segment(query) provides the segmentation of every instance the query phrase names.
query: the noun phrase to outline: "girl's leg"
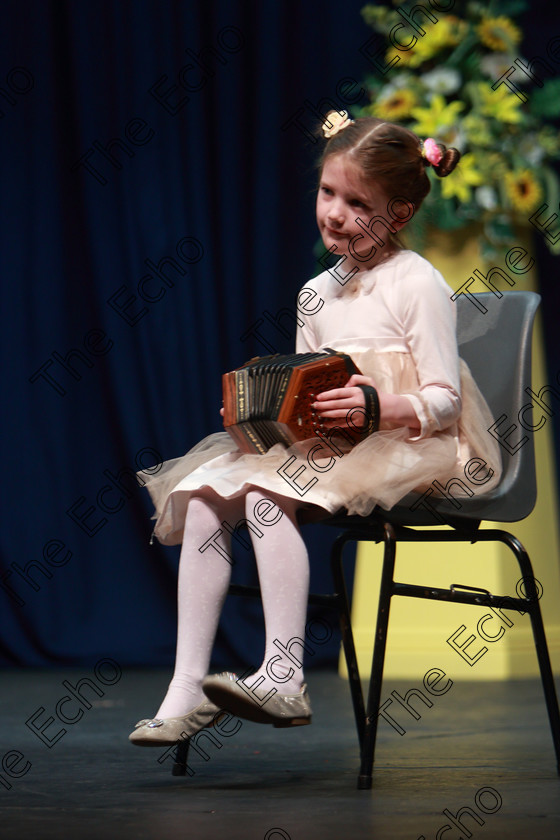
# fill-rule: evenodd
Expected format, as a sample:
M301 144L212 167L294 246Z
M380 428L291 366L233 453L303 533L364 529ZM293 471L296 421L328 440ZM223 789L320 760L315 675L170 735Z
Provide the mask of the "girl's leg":
M201 687L202 679L207 675L212 649L220 615L231 577L231 535L221 526L222 521L237 522L243 515L243 499L224 500L214 495L208 500L201 496L190 498L187 513L179 566L178 583L178 624L176 661L174 674L166 695L156 715L157 718L183 717L206 699Z
M262 596L266 630L266 643L263 663L256 673L243 681L259 699L265 697L272 689L282 694L295 694L301 692L303 677L303 657L309 581L309 566L308 555L295 515L300 502L283 497L275 497L257 489L249 491L246 497L246 518L257 526L262 536L251 529L251 536L255 553Z

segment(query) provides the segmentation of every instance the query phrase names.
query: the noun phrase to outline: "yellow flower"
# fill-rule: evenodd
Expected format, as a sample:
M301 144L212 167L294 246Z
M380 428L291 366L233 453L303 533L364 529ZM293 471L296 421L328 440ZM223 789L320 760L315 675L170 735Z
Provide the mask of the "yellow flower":
M381 7L373 5L366 5L361 11L362 16L366 24L375 28L383 26L391 19L394 14L395 13L385 7Z
M438 36L441 42L445 42L445 46L456 46L463 40L467 33L470 25L465 21L453 15L447 15L438 19L438 23L433 25L438 27Z
M488 116L505 123L517 124L522 121L523 116L520 109L521 101L514 93L509 93L506 87L500 86L496 91L492 90L491 86L483 82L479 82L476 86L478 92L480 113L485 116Z
M459 112L463 110L466 105L462 102L457 101L447 104L444 97L440 94L435 94L429 107L425 108L411 108L411 114L417 121L412 127L413 131L420 135L427 136L437 135L441 136L445 130L455 125L457 121Z
M483 44L494 51L504 52L512 49L518 44L521 39L521 31L507 16L499 16L497 17L485 17L481 23L477 26L477 32Z
M391 47L386 54L385 58L386 66L392 66L392 68L401 67L403 66L413 68L419 67L424 59L420 56L415 54L415 49L413 48L406 50L399 50L395 47ZM392 64L396 57L397 61Z
M412 108L417 104L417 98L414 92L406 88L392 90L389 95L384 97L373 104L370 110L374 116L393 121L397 121L410 115Z
M468 28L468 24L452 16L446 18L440 18L436 24L425 25L424 30L426 34L414 36L418 39L410 48L406 49L393 46L388 51L386 55L386 63L389 64L397 56L404 65L411 68L419 67L423 63L430 60L442 50L448 47L456 47L463 38ZM396 67L397 63L392 66Z
M456 169L447 177L441 181L441 189L443 198L451 198L455 196L462 202L466 202L470 200L471 196L471 187L479 186L484 183L483 176L477 168L475 157L473 153L467 153L461 159Z
M542 198L543 192L541 187L528 169L524 169L506 173L505 178L506 191L511 201L514 208L520 212L529 212L535 208Z

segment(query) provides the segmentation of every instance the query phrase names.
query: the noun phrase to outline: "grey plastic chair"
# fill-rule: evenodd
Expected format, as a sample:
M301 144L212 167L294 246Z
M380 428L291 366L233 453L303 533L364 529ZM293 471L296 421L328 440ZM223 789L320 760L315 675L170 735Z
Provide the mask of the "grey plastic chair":
M347 601L342 562L343 546L352 541L385 542L372 668L366 705L363 696L350 621L341 614L343 642L361 751L361 763L358 788L368 790L371 786L391 596L396 595L529 612L559 771L560 767L560 715L536 586L529 557L520 542L510 533L500 530L478 530L481 520L513 522L527 517L536 502L536 486L533 435L519 427L518 412L530 400L524 389L531 384L531 341L533 321L540 299L536 293L511 291L498 298L492 293L479 294L477 298L487 311L483 313L463 294L458 299L458 338L460 351L490 407L502 443L503 474L498 487L486 494L478 489L472 497L460 497L459 508L444 496L430 495L431 510L418 504L419 496L411 493L389 512L377 509L368 517L336 516L325 523L344 529L334 542L331 560L336 592ZM394 581L396 547L398 542L461 542L500 541L510 548L519 563L527 597L517 598L495 595L474 586L453 585L446 589L402 583ZM453 529L417 530L407 526L433 526L439 523L453 525ZM522 415L527 426L531 423L531 412ZM518 427L508 436L507 429L514 424Z

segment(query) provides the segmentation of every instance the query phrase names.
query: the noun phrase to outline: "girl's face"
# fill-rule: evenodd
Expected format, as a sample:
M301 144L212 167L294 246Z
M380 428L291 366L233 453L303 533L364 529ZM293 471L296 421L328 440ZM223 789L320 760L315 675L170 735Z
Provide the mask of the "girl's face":
M400 228L400 224L392 219L387 208L388 200L381 191L366 185L360 168L344 154L329 156L324 164L320 180L316 206L317 223L326 249L336 246L335 254L348 257L344 264L345 273L355 266L361 271L370 269L394 250L387 227ZM387 228L383 223L377 222L368 227L374 217L382 217L386 222Z

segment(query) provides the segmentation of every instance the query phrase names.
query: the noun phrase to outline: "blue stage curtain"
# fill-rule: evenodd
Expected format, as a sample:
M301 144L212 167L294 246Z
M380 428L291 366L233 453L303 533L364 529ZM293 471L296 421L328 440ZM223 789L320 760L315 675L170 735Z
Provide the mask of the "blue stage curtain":
M3 319L1 334L4 381L2 566L0 572L0 663L4 665L79 665L110 657L123 665L172 664L175 645L177 548L149 546L151 505L147 493L135 485L134 471L183 453L205 435L220 429L221 375L253 355L292 348L293 332L289 314L276 327L272 320L284 308L293 314L296 291L318 270L313 254L315 161L319 149L308 134L319 120L313 111L363 100L359 83L370 67L360 48L372 35L359 16L363 1L331 2L120 0L4 0L0 33L0 164L2 168L0 251ZM216 646L215 665L258 664L264 639L259 604L229 599ZM332 532L318 526L306 529L311 552L313 589L329 590L328 548ZM234 576L252 582L256 574L250 553L239 550ZM335 660L336 633L330 642L315 646L309 665ZM558 332L552 324L549 353L558 350Z
M340 78L362 78L367 65L358 48L370 36L359 15L360 4L277 2L170 2L129 0L9 2L2 6L0 86L0 157L2 168L0 258L3 295L4 424L0 663L37 665L90 663L108 655L122 664L169 664L173 661L176 627L175 589L179 549L150 545L152 503L132 477L137 469L183 453L205 435L220 429L221 375L252 356L293 347L293 321L284 316L281 331L269 320L284 308L295 314L295 293L315 272L314 169L317 147L306 133L319 122L310 109L323 98L334 96ZM218 638L215 664L258 663L263 642L259 604L230 598ZM314 588L329 590L328 544L333 534L309 528ZM255 581L254 560L240 547L233 577ZM315 648L310 664L334 659L336 636Z

